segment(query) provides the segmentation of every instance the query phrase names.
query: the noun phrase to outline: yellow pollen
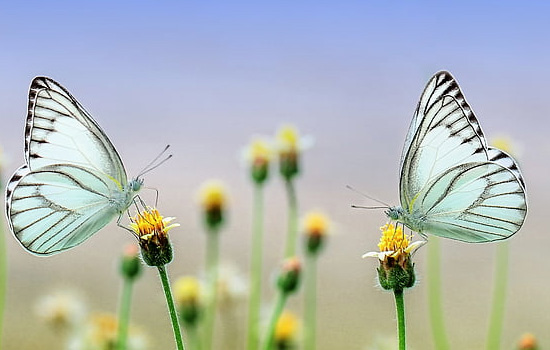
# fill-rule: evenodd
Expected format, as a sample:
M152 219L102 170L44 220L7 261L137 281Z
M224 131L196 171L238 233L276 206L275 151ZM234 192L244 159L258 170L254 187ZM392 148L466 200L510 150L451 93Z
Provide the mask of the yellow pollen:
M135 233L141 238L145 238L149 235L154 234L163 234L167 233L170 229L174 227L179 226L178 224L173 224L169 226L165 226L174 218L165 218L159 213L157 209L148 209L142 213L138 213L131 221L130 226Z
M328 221L327 217L323 214L319 212L311 212L306 216L304 225L305 227L305 233L308 235L318 235L320 236L325 235L328 229Z
M390 223L383 226L379 229L382 231L382 236L378 245L381 252L386 251L403 251L409 246L411 237L404 234L402 226L395 227L394 225Z

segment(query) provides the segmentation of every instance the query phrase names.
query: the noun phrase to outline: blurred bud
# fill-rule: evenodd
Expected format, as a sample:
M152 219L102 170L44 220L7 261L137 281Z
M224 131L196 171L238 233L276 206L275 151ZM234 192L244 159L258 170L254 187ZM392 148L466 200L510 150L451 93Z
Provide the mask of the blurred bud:
M299 285L301 274L302 267L300 262L297 257L292 257L286 259L283 264L282 269L278 278L278 286L282 293L290 294L297 291Z

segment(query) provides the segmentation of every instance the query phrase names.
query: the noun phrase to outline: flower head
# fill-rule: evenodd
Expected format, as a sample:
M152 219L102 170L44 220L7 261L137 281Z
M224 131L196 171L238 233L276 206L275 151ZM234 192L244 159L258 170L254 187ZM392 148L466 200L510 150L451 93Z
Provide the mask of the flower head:
M327 235L329 228L329 221L326 215L320 212L313 211L308 213L305 217L303 225L303 231L305 236L306 242L306 249L309 254L317 254L322 247Z
M86 312L86 308L83 302L79 296L73 292L65 290L61 290L44 296L38 300L36 307L36 311L39 317L56 329L71 329L75 328L83 321Z
M426 241L421 241L411 242L412 236L408 236L404 234L402 226L395 227L392 223L381 226L382 236L378 245L380 252L369 252L363 255L363 258L368 257L377 257L380 262L380 267L378 270L380 284L384 289L401 290L412 287L415 281L414 264L410 258L418 248L426 243Z
M246 148L244 156L245 159L249 165L252 179L255 183L260 184L265 182L269 174L269 166L273 156L273 147L266 139L257 137L253 139L249 146Z
M278 320L276 325L274 338L277 349L288 349L292 348L295 343L298 336L299 321L297 316L293 313L289 311L285 310L281 315Z
M212 231L216 231L223 224L225 211L227 204L227 197L225 187L222 182L215 180L209 180L202 185L199 191L199 197L200 203L203 209L206 226Z
M82 332L75 337L69 345L69 350L109 350L117 348L118 326L118 320L114 315L106 313L98 313L91 316ZM144 334L136 327L130 326L128 335L127 346L127 350L141 350L147 348L147 341Z
M202 313L203 305L201 290L202 289L201 284L197 278L192 276L185 276L176 280L174 287L174 298L179 310L179 316L186 325L192 327L196 325Z
M311 138L305 137L300 137L298 130L293 125L286 124L279 128L276 138L277 144L277 149L279 154L280 172L283 177L288 181L298 174L300 170L299 163L300 153L312 143Z
M278 278L278 287L283 293L290 294L297 291L301 277L302 268L300 260L296 257L290 257L285 260Z
M527 333L522 336L518 345L518 349L521 350L537 350L538 348L538 344L536 338L533 334L529 333Z
M151 208L147 208L143 213L139 213L131 219L130 227L135 233L140 245L143 259L149 266L161 266L165 265L171 261L173 257L172 248L169 240L168 231L175 227L179 226L179 224L169 224L175 219L171 217L165 218L161 216L157 209Z

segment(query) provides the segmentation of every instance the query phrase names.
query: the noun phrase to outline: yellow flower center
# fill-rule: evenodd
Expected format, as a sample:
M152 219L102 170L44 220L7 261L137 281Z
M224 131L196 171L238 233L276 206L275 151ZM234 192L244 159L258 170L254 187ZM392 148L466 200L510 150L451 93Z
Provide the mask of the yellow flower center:
M268 144L265 140L261 139L256 139L252 141L250 146L249 151L250 158L253 163L268 163L270 160L272 155L272 151Z
M167 226L174 218L165 218L159 213L157 209L151 209L149 208L142 213L138 213L131 221L130 226L133 231L137 234L139 238L144 239L150 239L150 237L156 234L159 235L164 235L171 229L180 225L178 224L174 224Z
M192 304L197 303L200 297L200 289L201 289L199 281L195 277L187 276L188 277L183 277L177 280L174 287L174 294L176 302L180 305L187 304Z
M296 316L291 312L285 311L281 315L277 323L275 331L275 339L280 342L282 341L294 339L296 337L298 326L298 320Z
M202 204L205 209L218 208L223 207L225 203L226 199L225 190L223 185L221 182L213 180L205 183L202 187L199 194L201 204Z
M283 125L279 130L277 134L277 139L280 144L282 149L285 151L297 150L298 148L299 137L298 130L294 126L288 125Z
M378 245L381 252L386 251L404 251L409 246L411 237L404 234L402 226L395 227L394 225L390 223L383 226L379 229L382 231L382 236Z
M311 212L306 216L304 225L305 227L305 234L313 236L321 236L325 235L328 229L328 220L326 216L319 212Z

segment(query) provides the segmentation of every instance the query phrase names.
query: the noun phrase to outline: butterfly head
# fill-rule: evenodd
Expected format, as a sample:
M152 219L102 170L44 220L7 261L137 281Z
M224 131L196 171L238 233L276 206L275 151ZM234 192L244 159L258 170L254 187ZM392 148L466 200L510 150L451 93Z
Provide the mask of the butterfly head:
M144 180L143 178L136 177L136 178L131 180L128 184L128 188L129 188L131 192L139 192L143 184Z
M403 208L402 208L398 206L393 206L395 207L389 207L387 211L385 212L388 217L392 220L397 221L403 216Z

